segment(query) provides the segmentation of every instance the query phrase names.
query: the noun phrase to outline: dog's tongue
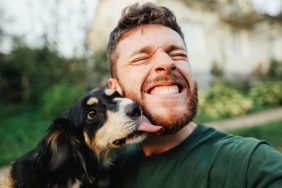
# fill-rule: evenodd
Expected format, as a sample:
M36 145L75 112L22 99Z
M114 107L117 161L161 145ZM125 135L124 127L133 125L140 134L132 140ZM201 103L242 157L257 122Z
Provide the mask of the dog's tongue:
M152 125L150 121L144 116L142 116L142 120L140 126L139 124L138 130L141 131L152 133L161 133L163 131L163 127L161 126Z

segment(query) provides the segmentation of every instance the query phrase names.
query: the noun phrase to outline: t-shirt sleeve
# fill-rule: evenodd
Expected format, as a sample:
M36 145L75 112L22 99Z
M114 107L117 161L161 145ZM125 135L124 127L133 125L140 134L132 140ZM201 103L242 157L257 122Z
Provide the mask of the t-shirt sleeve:
M282 153L274 149L269 145L265 143L260 143L254 151L249 163L247 176L247 180L248 188L282 188Z

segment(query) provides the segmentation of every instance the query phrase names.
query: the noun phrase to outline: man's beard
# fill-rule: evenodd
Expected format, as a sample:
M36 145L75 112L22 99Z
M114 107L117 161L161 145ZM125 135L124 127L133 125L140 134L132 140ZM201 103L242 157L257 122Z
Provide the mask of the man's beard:
M195 116L197 111L198 100L197 89L197 85L195 81L194 87L195 86L192 90L191 88L188 98L188 100L186 105L186 109L183 114L177 116L170 121L163 120L162 118L158 116L154 116L146 107L146 106L141 103L141 107L143 111L143 114L150 120L152 124L159 125L163 126L164 130L163 134L173 134L177 132L185 126L192 122Z
M139 98L135 95L130 93L127 93L122 84L119 81L122 91L123 89L123 95L130 98L135 101L139 103L142 109L144 115L150 120L152 124L156 125L160 125L163 126L164 130L165 131L161 134L173 134L177 132L185 126L192 122L195 116L197 111L198 101L198 91L197 82L196 84L195 80L192 88L190 84L187 84L187 91L188 95L187 100L187 104L186 109L184 113L176 117L170 121L167 121L158 116L154 115L153 114L146 106L144 103L144 94L142 91L142 96L143 97ZM174 76L170 77L173 78Z

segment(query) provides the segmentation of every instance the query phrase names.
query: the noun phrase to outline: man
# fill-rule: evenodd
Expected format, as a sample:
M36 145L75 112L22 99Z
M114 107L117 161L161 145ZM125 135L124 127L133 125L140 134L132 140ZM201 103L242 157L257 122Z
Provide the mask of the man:
M148 138L139 145L133 145L125 150L122 156L117 162L116 168L113 173L113 180L112 187L143 188L172 188L191 187L200 188L209 187L213 188L230 187L238 188L249 187L268 187L275 188L282 187L282 155L265 142L254 139L229 135L201 125L197 125L192 121L196 113L197 105L197 86L192 77L191 65L189 59L183 34L172 12L164 7L160 7L150 3L141 5L135 4L124 9L118 24L111 34L108 46L108 58L110 65L112 77L108 82L109 87L115 89L124 95L140 103L145 116L142 131L150 132ZM148 123L149 119L152 124Z

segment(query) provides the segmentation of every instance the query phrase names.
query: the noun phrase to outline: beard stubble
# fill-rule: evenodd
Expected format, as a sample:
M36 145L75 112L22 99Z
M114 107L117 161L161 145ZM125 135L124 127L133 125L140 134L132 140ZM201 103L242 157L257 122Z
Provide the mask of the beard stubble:
M191 84L187 83L187 91L188 95L186 101L186 107L185 111L181 114L179 116L175 117L169 121L164 120L162 117L154 115L154 112L151 112L148 108L144 103L144 93L142 92L140 99L137 95L127 92L121 83L119 81L124 96L130 98L135 101L139 103L142 109L143 113L151 122L151 123L155 125L159 125L163 126L164 130L165 131L161 134L166 134L166 135L175 133L191 122L192 122L195 116L196 116L198 103L198 89L197 82L193 81L195 83ZM160 77L144 83L142 87L142 88L149 82L155 82L168 81L175 82L180 79L183 83L183 78L179 78L179 76L173 75L167 75L164 77Z

